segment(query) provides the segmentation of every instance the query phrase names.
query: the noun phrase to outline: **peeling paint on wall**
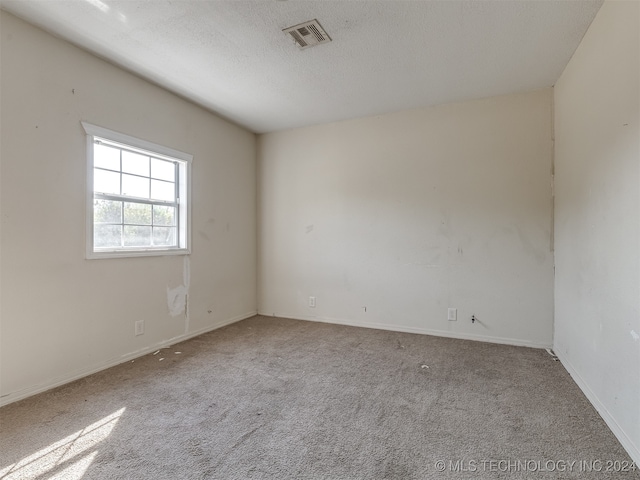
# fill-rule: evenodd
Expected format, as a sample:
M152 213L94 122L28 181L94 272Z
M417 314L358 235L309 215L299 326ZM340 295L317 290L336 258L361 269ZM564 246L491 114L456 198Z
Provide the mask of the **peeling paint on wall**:
M190 257L185 255L183 261L183 284L187 290L189 289L190 285Z
M170 315L174 317L178 316L184 313L186 309L186 300L188 291L184 285L181 285L177 287L172 289L167 287L167 301Z
M189 256L185 256L183 262L183 284L173 288L167 287L167 303L170 315L174 317L179 316L184 314L186 318L185 323L185 331L188 331L189 325L188 297L190 281L190 260Z

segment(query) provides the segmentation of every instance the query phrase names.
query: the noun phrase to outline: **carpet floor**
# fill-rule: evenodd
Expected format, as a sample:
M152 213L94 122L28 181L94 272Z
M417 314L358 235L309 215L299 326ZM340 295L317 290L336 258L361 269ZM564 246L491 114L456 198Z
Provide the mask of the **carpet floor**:
M0 477L4 480L27 479L447 479L640 479L625 451L562 366L544 350L258 316L209 333L18 402L0 408Z

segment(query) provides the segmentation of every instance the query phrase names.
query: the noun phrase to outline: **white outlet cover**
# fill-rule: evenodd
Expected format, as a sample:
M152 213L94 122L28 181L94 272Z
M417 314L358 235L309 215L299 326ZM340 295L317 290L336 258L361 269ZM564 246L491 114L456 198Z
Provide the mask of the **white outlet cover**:
M135 331L135 335L138 336L144 334L144 321L142 320L138 321L137 322L136 320L134 329Z
M448 311L448 321L456 321L457 319L457 309L455 308L449 308Z
M309 307L315 308L316 304L316 298L312 296L310 296L309 299Z

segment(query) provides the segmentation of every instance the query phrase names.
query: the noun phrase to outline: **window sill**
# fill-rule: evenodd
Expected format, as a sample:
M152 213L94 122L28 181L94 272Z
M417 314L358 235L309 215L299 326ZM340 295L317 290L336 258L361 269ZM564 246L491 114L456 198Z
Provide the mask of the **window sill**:
M174 256L177 255L188 255L191 253L189 249L180 249L160 250L151 249L149 250L130 250L108 251L101 251L87 252L86 259L91 260L98 259L119 258L142 257Z

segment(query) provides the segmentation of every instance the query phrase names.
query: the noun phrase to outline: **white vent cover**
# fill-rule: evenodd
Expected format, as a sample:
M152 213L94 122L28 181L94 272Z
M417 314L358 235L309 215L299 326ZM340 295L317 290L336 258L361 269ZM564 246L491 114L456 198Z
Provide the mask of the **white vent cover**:
M283 31L290 36L301 50L321 44L330 42L331 39L316 19L283 29Z

